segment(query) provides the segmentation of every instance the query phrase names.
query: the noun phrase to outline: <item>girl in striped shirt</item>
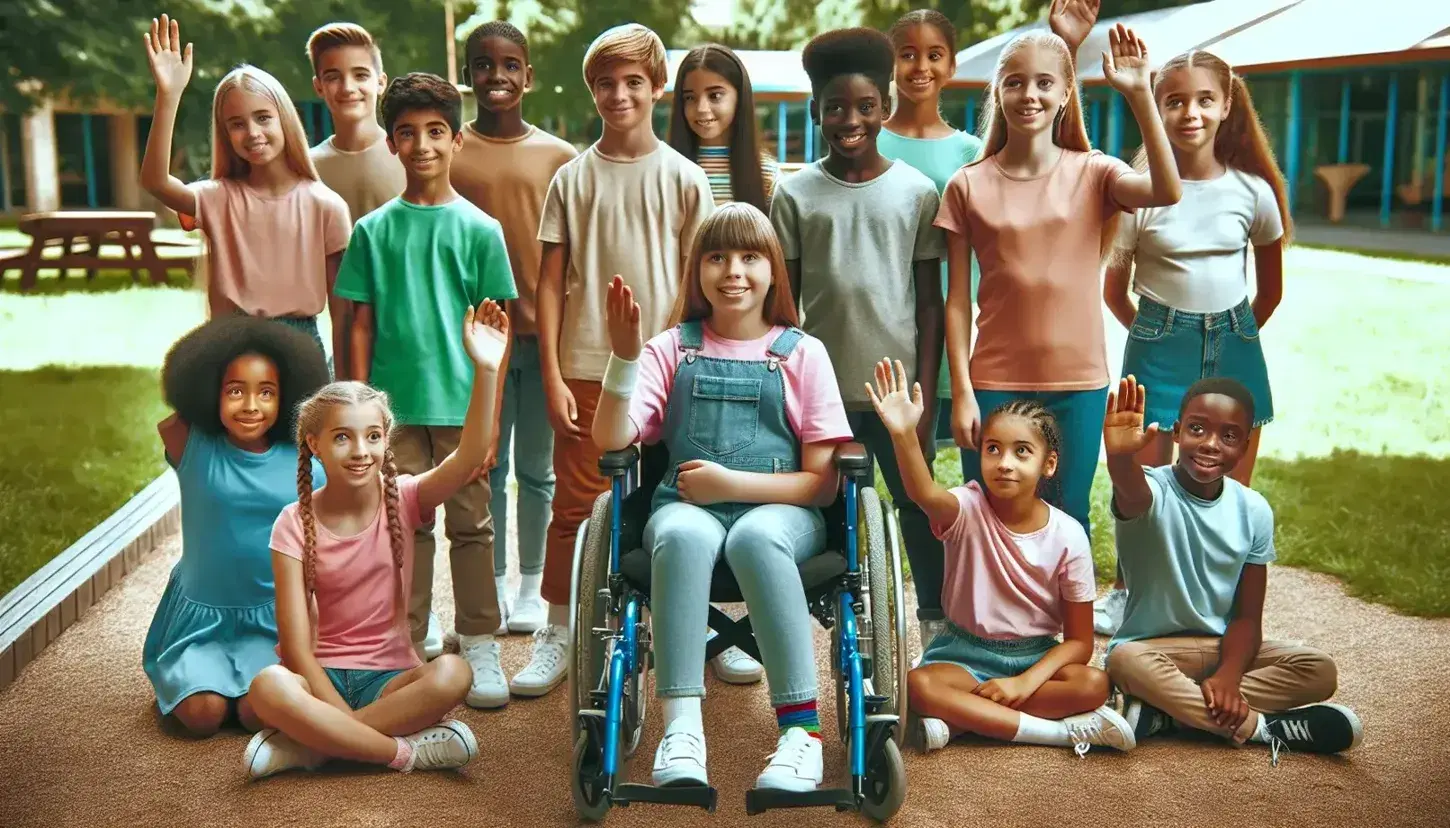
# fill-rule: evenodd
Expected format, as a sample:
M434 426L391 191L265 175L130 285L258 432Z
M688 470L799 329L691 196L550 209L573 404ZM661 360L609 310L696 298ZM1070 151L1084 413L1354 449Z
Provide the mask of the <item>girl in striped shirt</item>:
M680 64L674 84L674 96L668 142L677 151L696 162L708 174L716 206L735 201L749 203L767 214L778 169L775 161L759 150L752 84L740 58L727 46L707 44L692 49Z

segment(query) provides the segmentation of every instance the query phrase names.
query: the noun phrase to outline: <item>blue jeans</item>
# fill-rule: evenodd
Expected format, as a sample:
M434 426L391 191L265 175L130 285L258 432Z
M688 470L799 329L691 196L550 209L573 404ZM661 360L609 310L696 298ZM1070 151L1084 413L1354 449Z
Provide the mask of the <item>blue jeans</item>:
M758 505L737 518L728 530L714 514L696 505L677 500L659 507L646 522L643 544L652 553L651 601L657 692L658 697L703 697L709 593L714 568L723 553L747 603L752 627L768 679L772 704L778 706L816 699L817 683L812 622L797 564L822 552L827 535L821 511L783 504Z
M494 569L496 577L507 572L508 539L507 480L510 469L510 448L516 448L516 476L518 484L518 553L520 574L535 575L543 572L545 552L545 533L549 523L555 487L553 460L554 434L547 418L538 342L536 337L515 337L504 385L497 464L490 474L491 499L490 510L495 524Z
M1055 487L1049 486L1048 491L1060 493L1054 504L1079 522L1091 538L1090 503L1092 485L1098 465L1108 390L1108 386L1094 390L1061 392L976 390L975 395L983 425L996 407L1016 399L1031 399L1042 403L1056 418L1061 436L1061 441ZM983 485L979 452L963 449L961 453L963 480L976 480Z

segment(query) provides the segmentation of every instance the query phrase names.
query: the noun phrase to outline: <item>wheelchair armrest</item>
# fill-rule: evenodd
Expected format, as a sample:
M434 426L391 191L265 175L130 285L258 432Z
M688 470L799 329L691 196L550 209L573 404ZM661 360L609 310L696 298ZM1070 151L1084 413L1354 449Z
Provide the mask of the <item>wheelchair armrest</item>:
M856 442L845 442L838 445L835 452L835 461L840 472L849 477L865 477L872 474L872 459L870 454L863 444Z
M639 459L639 449L635 444L624 449L604 453L599 462L599 468L602 475L606 477L618 477L626 474L635 467Z

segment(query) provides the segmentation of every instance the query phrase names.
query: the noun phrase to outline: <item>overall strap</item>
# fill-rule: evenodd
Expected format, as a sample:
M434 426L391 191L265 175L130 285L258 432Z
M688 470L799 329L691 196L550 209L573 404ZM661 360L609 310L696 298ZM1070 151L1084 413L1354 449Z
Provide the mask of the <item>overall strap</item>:
M693 362L695 357L703 346L703 323L700 319L682 322L678 326L680 333L680 349L685 352L687 362Z
M770 343L767 349L769 369L774 371L780 362L787 359L805 335L799 328L788 327Z

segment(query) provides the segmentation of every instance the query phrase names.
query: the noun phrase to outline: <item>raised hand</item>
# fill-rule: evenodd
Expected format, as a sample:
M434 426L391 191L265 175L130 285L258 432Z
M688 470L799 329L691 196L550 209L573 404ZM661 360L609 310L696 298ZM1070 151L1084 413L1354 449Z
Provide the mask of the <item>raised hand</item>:
M1071 52L1075 53L1077 49L1084 41L1096 22L1100 11L1100 0L1054 0L1049 16L1049 23L1051 30L1066 42Z
M496 372L501 365L508 345L510 325L507 315L495 301L487 300L475 310L472 306L467 310L464 322L464 342L466 350L478 369Z
M893 436L903 436L911 434L918 425L924 412L922 393L919 382L908 385L908 380L902 364L899 360L894 363L888 358L880 361L875 368L875 387L868 383L866 387L874 408L883 424Z
M189 82L193 67L193 48L191 43L186 43L183 50L179 32L179 23L163 14L159 22L153 18L149 33L143 33L150 68L159 93L163 95L179 95Z
M621 359L633 361L637 359L642 349L642 343L640 329L640 308L633 298L632 289L627 286L621 276L615 275L610 283L606 303L607 328L613 353Z
M1106 79L1112 87L1125 96L1149 92L1151 88L1151 73L1146 45L1134 32L1120 23L1109 30L1110 52L1103 52L1103 71Z
M1146 388L1137 382L1134 376L1130 375L1121 380L1117 391L1109 394L1103 429L1104 446L1108 455L1133 455L1149 445L1157 436L1160 428L1156 422L1144 429L1146 394Z

